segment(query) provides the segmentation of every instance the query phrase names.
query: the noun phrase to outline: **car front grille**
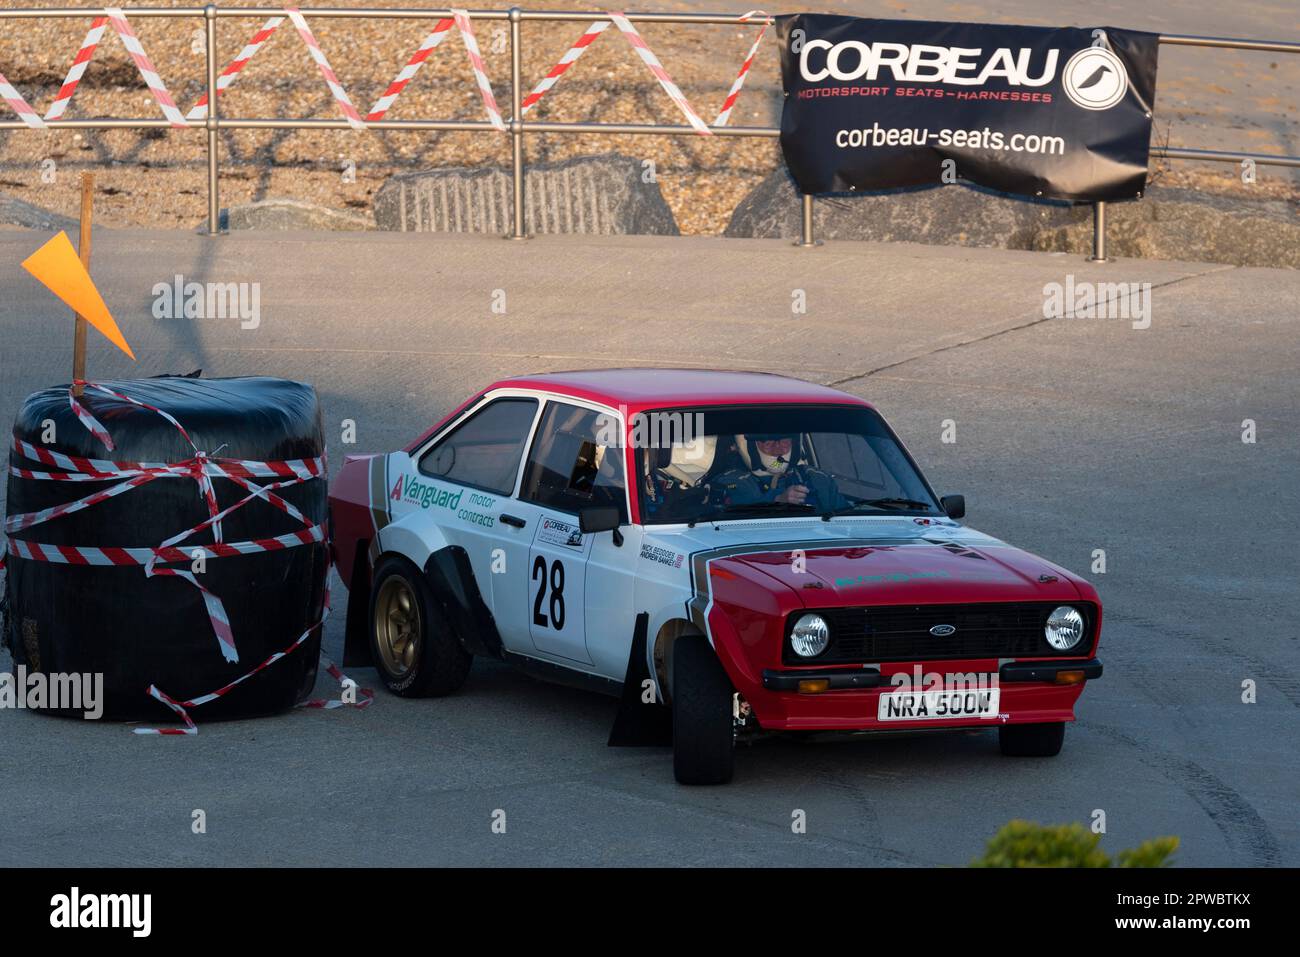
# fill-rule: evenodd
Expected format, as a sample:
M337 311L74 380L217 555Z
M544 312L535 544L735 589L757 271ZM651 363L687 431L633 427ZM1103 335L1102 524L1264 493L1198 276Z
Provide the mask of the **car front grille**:
M1078 645L1064 653L1051 648L1044 636L1044 624L1051 611L1061 602L943 604L939 605L905 605L808 609L791 614L786 624L783 660L788 665L1042 656L1077 657L1086 655L1092 644L1095 612L1090 603L1072 602L1085 615L1085 635ZM827 650L815 658L800 658L792 650L788 636L796 620L809 612L821 615L829 624L831 640ZM946 624L956 629L949 636L934 636L929 629Z

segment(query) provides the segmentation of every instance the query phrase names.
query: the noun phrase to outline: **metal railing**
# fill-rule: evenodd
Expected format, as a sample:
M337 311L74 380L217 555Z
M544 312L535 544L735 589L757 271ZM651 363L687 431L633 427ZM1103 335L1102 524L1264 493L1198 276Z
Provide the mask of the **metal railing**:
M512 139L512 220L510 238L526 238L524 191L524 136L602 134L672 136L699 134L691 125L529 121L523 120L522 25L526 22L591 22L612 20L607 12L532 11L514 7L507 10L468 10L471 20L509 22L511 74L511 115L504 132ZM224 129L353 129L348 119L297 119L223 118L219 116L217 40L217 19L288 16L288 9L275 7L221 7L211 4L202 7L132 8L124 11L129 17L202 18L205 34L207 117L190 125L207 131L208 235L219 235L219 132ZM1300 168L1300 156L1157 146L1151 148L1151 156L1174 160L1218 162ZM298 11L309 18L429 20L454 16L451 8L311 8ZM1243 39L1161 34L1159 44L1300 54L1300 42ZM459 131L501 133L489 120L380 120L365 122L367 130ZM772 18L724 14L632 13L625 16L634 23L725 25L772 23ZM57 129L172 129L168 119L104 119L58 120L48 126ZM0 20L103 16L105 11L97 8L0 9ZM1107 262L1105 238L1106 202L1094 204L1092 262ZM714 136L778 138L779 127L709 126ZM802 197L801 247L816 246L812 194ZM20 120L0 120L0 130L32 128Z

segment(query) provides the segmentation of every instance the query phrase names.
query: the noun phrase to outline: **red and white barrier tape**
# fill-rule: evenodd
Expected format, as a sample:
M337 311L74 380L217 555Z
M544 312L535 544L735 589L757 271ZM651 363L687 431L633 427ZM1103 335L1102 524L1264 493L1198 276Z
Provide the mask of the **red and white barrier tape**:
M692 108L638 32L622 14L610 13L611 21L594 21L521 103L522 112L527 112L555 85L558 80L586 51L598 36L610 26L616 24L674 101L698 132L708 135L709 131ZM748 53L713 125L725 126L753 63L762 40L768 28L767 14L760 10L753 10L736 18L739 24L762 18L763 22L759 33Z
M152 470L169 471L174 467L167 463L121 462L70 456L27 443L14 437L14 449L24 458L39 461L48 466L68 470L67 473L37 473L11 465L10 472L18 477L70 481L100 481L106 478L126 476ZM253 478L265 477L278 478L300 477L304 480L322 475L323 462L320 458L266 462L223 458L209 460L207 467L213 475Z
M166 420L179 431L186 441L197 453L197 448L188 433L180 423L167 412L100 384L76 380L75 384L100 392L157 414ZM69 400L71 409L85 427L110 451L116 448L110 435L78 400L74 390L69 389Z
M436 48L449 34L455 24L453 19L445 18L438 21L433 30L424 38L416 52L393 80L383 94L374 104L366 117L367 122L381 120L404 88L415 76L424 62Z
M175 427L195 452L191 459L174 463L120 462L67 455L40 448L15 437L13 448L18 455L64 471L37 471L10 465L11 476L38 481L122 481L77 500L38 511L9 516L3 525L8 535L88 508L160 478L187 478L196 481L210 517L153 547L98 547L53 545L8 538L6 553L28 560L77 565L143 567L146 577L179 577L199 590L222 656L231 663L239 660L228 615L220 598L203 586L192 571L163 565L276 551L326 541L326 528L306 517L299 509L275 492L325 476L324 458L264 462L215 458L198 449L187 430L171 414L106 386L79 380L75 383L155 413ZM280 536L233 543L222 542L222 522L232 513L259 499L299 522L304 528ZM198 733L184 709L213 700L300 645L328 614L328 577L331 569L326 568L325 613L291 646L213 694L179 704L152 686L149 693L183 715L187 730L165 729L156 733ZM108 449L114 448L110 434L69 389L69 402L81 423ZM219 509L211 479L227 479L249 493L224 509ZM206 530L212 531L213 543L182 545L186 540ZM269 477L279 480L263 485L254 484L250 479ZM316 706L337 706L342 703L308 702ZM6 555L0 555L1 569Z
M458 30L467 54L484 107L491 125L499 131L505 131L506 127L489 80L468 11L453 8L453 18L440 20L422 42L419 48L390 84L383 95L376 101L366 117L366 121L378 121L390 110L396 99L418 72L424 62L447 37L453 26Z
M120 8L110 7L104 9L109 21L131 57L150 91L167 119L173 127L179 128L188 126L185 118L177 107L152 62L146 54L140 41L135 34L124 13Z
M316 525L304 530L270 538L218 544L193 544L183 547L114 547L60 546L10 539L7 554L31 560L63 564L101 566L146 566L151 562L191 562L199 559L231 557L239 555L276 551L326 541L324 526Z
M684 95L671 78L657 57L649 48L634 26L622 12L609 11L609 16L625 37L654 76L669 97L677 106L692 127L702 135L712 135L712 131L698 115Z
M0 73L0 97L19 117L30 128L41 129L47 126L40 116L27 102L20 92Z
M283 17L276 16L268 19L241 51L223 70L217 79L216 92L219 97L231 84L252 58L283 21ZM186 116L188 121L206 120L208 110L208 97L206 91Z
M473 30L469 14L466 10L453 8L454 21L460 33L481 95L485 110L493 127L500 131L505 131L506 127L486 73L485 66Z
M248 679L299 648L316 628L322 628L330 613L330 579L331 569L327 567L324 600L321 618L306 630L289 646L282 651L277 651L248 672L218 690L185 701L179 702L153 685L149 686L148 693L178 714L185 726L181 728L135 728L133 733L145 735L198 735L198 728L187 711L218 699ZM301 703L297 707L331 709L346 706L365 708L373 702L374 696L370 689L360 688L331 661L322 654L327 671L345 690L354 689L357 697L354 701L339 699L314 699Z
M594 40L612 25L612 21L597 21L590 24L582 35L550 70L547 75L525 98L521 105L521 112L528 112L588 48Z
M57 121L62 117L108 25L113 27L166 118L173 127L182 128L189 125L181 113L122 10L114 7L105 8L105 16L95 18L76 55L61 87L44 118L47 122ZM28 121L29 126L39 125Z
M97 384L80 382L84 386L153 412L163 418L176 428L195 452L195 461L201 465L206 463L206 454L199 450L186 430L174 417L162 410L134 399L124 394ZM85 408L78 400L74 389L69 389L69 397L71 408L86 428L110 451L115 447L109 433ZM217 505L210 478L205 468L197 468L194 475L211 515L216 513ZM215 529L216 541L220 541L220 526Z
M91 26L74 58L67 75L55 99L45 114L45 121L55 121L61 118L97 47L108 25L108 18L100 16L94 19Z
M343 87L305 19L296 6L284 9L318 68L341 112L354 130L365 130L367 121L380 121L426 60L455 25L461 36L489 122L499 132L507 129L488 77L468 11L453 8L453 18L440 20L363 120ZM0 73L0 99L4 100L30 128L44 128L47 122L61 119L108 25L112 25L172 127L184 127L207 118L208 96L204 93L187 115L180 112L120 7L105 9L106 16L95 18L77 53L62 86L43 119ZM609 12L610 21L594 21L533 90L522 100L522 113L530 110L612 22L620 31L697 133L712 136L709 126L700 117L637 30L622 12ZM217 96L226 90L285 19L278 16L269 18L235 58L223 70L217 80ZM713 124L726 125L768 27L765 13L755 10L736 18L742 24L761 17L765 20Z
M741 16L738 22L745 23L759 17L763 18L763 24L738 73L719 113L714 122L714 126L725 126L743 87L745 80L755 58L760 45L768 28L767 15L764 11L754 10Z
M364 130L365 125L334 72L306 21L296 7L286 7L285 10L303 42L307 45L310 53L345 118L354 130Z
M186 115L181 114L121 10L107 7L105 17L96 18L76 55L63 85L44 120L58 120L63 114L102 37L106 26L110 23L131 55L151 91L174 127L182 127L207 118L208 100L206 91ZM314 35L296 8L286 8L288 13L350 125L359 130L364 126L315 39ZM217 79L217 96L225 91L283 21L284 17L270 17L235 58L223 70ZM5 87L0 84L0 94L9 100ZM10 105L18 111L21 97ZM25 116L30 125L38 125Z

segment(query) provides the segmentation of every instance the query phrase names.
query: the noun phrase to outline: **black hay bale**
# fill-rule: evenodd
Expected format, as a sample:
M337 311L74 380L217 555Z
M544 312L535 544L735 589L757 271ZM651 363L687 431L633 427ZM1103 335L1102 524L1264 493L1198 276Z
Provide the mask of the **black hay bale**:
M146 577L145 567L66 564L9 555L6 585L8 609L5 639L17 665L48 674L103 673L105 717L173 722L178 716L146 694L151 683L178 702L214 691L281 651L321 618L328 557L326 541L261 553L208 558L198 581L223 601L240 660L228 663L222 655L200 591L181 577ZM264 462L321 458L325 447L317 395L310 385L266 377L211 379L167 377L103 382L106 387L167 412L185 428L197 448L211 457ZM66 455L119 462L177 463L193 459L194 447L162 416L88 387L80 401L112 437L116 447L110 452L88 430L70 408L68 388L59 386L27 397L14 424L14 437L38 448ZM152 548L210 518L197 482L189 476L159 478L88 507L11 533L10 539L43 545L103 548ZM220 698L191 712L196 721L285 711L307 696L315 682L320 639L319 627L303 645ZM50 481L9 475L6 512L12 517L72 502L124 480ZM222 521L222 542L233 544L303 531L303 523L260 499L247 504ZM320 476L275 492L318 526L327 520L327 490L323 468ZM215 476L211 481L221 510L249 494L233 481ZM61 470L10 448L10 464L21 469L46 472ZM177 544L184 551L215 542L211 528ZM266 486L277 478L251 478L253 485ZM191 570L189 561L159 566Z

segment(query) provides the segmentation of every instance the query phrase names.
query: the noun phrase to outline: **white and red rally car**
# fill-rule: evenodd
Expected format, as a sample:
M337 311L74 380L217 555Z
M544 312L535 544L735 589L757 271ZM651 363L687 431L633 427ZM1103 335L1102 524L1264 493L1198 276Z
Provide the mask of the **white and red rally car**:
M722 783L731 777L736 736L758 731L885 730L997 727L1004 754L1055 755L1085 681L1097 677L1101 606L1093 586L1059 567L957 523L965 511L962 496L937 497L898 438L869 403L836 390L774 375L718 371L624 369L545 374L497 381L400 452L348 458L329 495L335 559L350 592L345 661L372 661L389 690L407 696L448 694L463 684L475 654L503 659L542 677L602 690L623 697L610 744L673 741L675 776L684 783Z

